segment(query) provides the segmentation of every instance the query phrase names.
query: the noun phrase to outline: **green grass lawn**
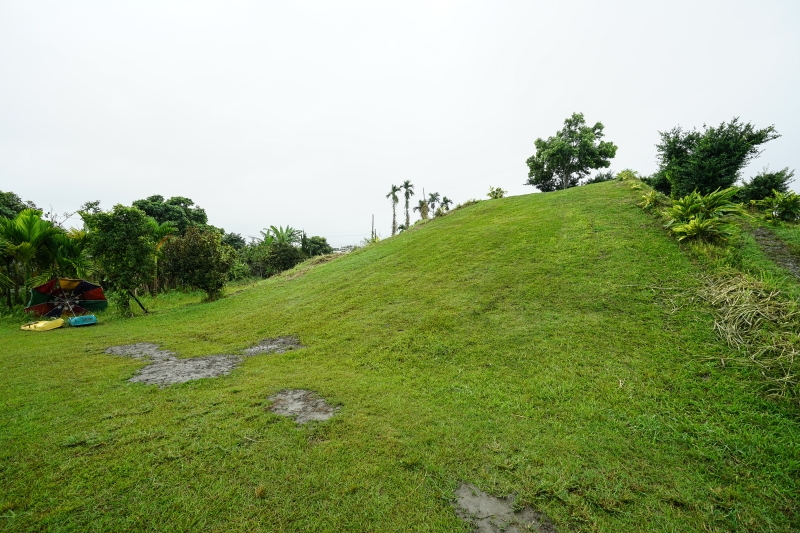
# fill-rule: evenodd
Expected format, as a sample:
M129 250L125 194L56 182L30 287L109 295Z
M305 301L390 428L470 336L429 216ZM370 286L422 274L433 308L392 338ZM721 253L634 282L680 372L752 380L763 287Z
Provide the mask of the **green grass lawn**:
M21 332L19 320L0 321L0 529L15 531L468 531L451 506L456 486L467 481L494 495L513 494L548 515L561 531L790 531L800 529L800 418L795 407L763 398L750 370L720 366L729 350L713 335L711 314L680 294L696 284L696 267L657 222L634 205L639 195L623 183L612 182L557 192L485 201L330 262L236 289L217 302L201 303L197 294L159 299L150 315L126 319L100 316L100 325L41 333ZM150 341L185 357L236 352L266 337L295 334L306 347L286 354L252 356L228 376L159 388L126 381L144 362L103 354L107 346ZM270 395L284 388L312 389L341 409L331 421L301 427L267 411Z

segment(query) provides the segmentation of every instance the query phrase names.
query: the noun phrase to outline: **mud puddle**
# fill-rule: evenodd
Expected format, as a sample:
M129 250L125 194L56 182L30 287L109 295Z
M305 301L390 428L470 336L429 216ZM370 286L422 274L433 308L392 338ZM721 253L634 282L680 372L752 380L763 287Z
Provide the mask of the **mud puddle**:
M273 403L269 410L274 413L279 415L293 418L297 424L301 425L311 421L324 421L330 419L339 409L331 407L327 402L312 391L300 389L293 389L291 390L283 390L268 398Z
M280 337L261 341L258 345L245 350L243 355L218 355L180 359L173 352L160 349L158 345L150 343L141 343L111 347L105 350L107 354L132 357L150 362L134 374L128 381L156 385L161 387L206 378L211 378L227 375L242 362L245 356L267 353L284 353L285 351L301 347L299 341L294 337Z
M521 533L525 532L556 533L556 529L549 519L529 506L515 512L513 508L515 497L498 498L481 491L476 486L462 483L456 491L456 501L454 505L458 516L466 522L472 524L474 533Z

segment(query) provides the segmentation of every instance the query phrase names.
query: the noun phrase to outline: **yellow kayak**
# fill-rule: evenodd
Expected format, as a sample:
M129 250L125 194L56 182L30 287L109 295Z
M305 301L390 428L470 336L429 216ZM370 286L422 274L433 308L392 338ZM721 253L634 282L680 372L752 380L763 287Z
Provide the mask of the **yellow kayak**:
M32 331L46 331L58 328L64 326L64 320L60 318L55 320L45 321L41 321L31 322L21 326L21 330Z

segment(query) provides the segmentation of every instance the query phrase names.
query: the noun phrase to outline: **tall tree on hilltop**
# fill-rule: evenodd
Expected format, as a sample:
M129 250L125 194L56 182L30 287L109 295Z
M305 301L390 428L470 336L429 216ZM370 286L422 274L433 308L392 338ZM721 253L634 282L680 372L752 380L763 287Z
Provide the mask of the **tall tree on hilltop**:
M441 199L440 203L441 207L446 211L449 211L449 206L454 202L447 197L445 196Z
M438 192L434 192L429 194L428 203L430 212L435 212L435 208L440 199L440 196Z
M392 227L392 236L394 236L397 232L396 210L396 206L399 202L399 197L398 199L397 193L401 191L403 188L392 184L390 193L387 194L386 197L391 199L393 212Z
M413 186L409 180L405 180L401 186L404 190L405 204L405 224L406 228L410 227L410 223L409 204L410 197L414 195Z
M527 160L529 171L529 178L526 184L536 186L541 192L546 192L574 187L587 177L592 169L607 168L611 165L609 160L616 155L617 146L610 142L602 141L604 125L599 122L592 126L587 126L582 112L574 114L564 122L564 128L546 140L540 138L535 141L536 153Z

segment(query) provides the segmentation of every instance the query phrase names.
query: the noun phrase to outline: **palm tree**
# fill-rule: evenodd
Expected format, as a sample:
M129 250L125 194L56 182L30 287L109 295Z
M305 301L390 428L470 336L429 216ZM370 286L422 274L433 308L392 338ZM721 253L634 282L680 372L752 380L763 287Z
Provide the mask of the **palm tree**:
M440 198L440 196L438 192L434 192L436 193L430 193L429 196L428 200L429 208L431 212L435 212L435 207L438 202L439 202Z
M449 211L449 206L454 202L447 197L445 196L440 200L440 205L445 211Z
M417 206L412 209L415 211L419 211L422 219L424 220L428 219L429 209L428 203L424 199L420 199Z
M404 190L405 204L405 227L410 227L409 202L410 197L414 195L413 186L409 180L405 180L401 186Z
M167 221L160 224L154 219L151 219L150 223L154 238L157 243L155 248L156 252L154 256L155 266L152 295L155 297L158 293L158 280L159 278L158 263L159 258L162 254L161 249L164 245L178 230L176 224L170 221Z
M397 232L396 210L396 206L399 202L399 199L397 195L402 189L401 187L392 184L390 193L386 195L386 198L391 198L393 211L392 230L392 236L394 236Z
M58 252L57 244L54 237L64 231L41 217L41 211L26 208L13 219L0 217L0 240L5 241L3 246L10 278L15 274L15 293L18 297L22 295L21 288L30 284L30 279L41 271L52 267Z
M278 226L273 226L261 232L265 239L269 236L273 237L275 244L287 244L291 245L300 241L302 234L302 230L297 230L288 225L286 227Z

